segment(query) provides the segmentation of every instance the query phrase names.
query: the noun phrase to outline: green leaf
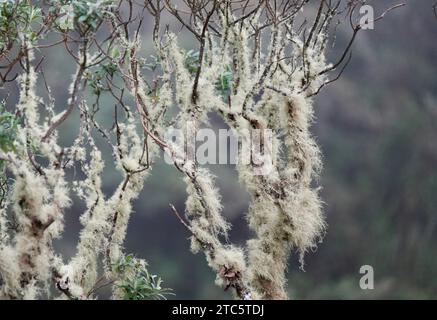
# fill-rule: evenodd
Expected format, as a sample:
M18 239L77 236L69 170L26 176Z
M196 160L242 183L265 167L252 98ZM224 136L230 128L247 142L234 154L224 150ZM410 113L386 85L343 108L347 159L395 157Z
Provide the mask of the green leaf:
M165 295L171 294L171 289L163 288L161 287L162 279L156 275L151 275L147 269L147 263L143 260L135 258L133 255L128 255L120 258L113 266L114 270L118 275L119 279L115 284L124 294L124 299L131 300L152 300L165 299Z

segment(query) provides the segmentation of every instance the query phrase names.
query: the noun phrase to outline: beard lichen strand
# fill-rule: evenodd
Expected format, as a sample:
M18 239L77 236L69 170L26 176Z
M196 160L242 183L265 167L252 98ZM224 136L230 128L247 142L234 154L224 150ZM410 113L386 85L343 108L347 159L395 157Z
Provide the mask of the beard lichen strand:
M227 239L227 233L230 227L228 223L224 220L221 210L221 198L214 184L213 178L207 169L198 167L194 162L183 166L183 170L187 176L184 179L187 185L186 214L189 220L190 227L193 234L191 238L191 247L194 254L203 248L209 265L217 273L216 284L225 288L233 287L237 296L241 299L251 291L245 281L244 277L246 266L244 253L241 249L231 245L223 245L220 240L220 237ZM204 244L210 244L206 248Z
M244 281L243 276L246 267L244 253L241 249L230 245L222 245L220 237L227 239L227 232L230 225L223 219L220 194L214 185L213 177L206 168L199 168L194 158L194 161L186 161L178 168L186 175L184 179L187 185L186 215L189 220L190 230L193 234L191 241L192 252L198 252L201 248L205 254L209 265L217 274L217 284L225 288L234 287L237 297L242 298L250 291ZM173 70L167 69L167 72L173 72L177 80L177 84L174 89L177 104L181 106L182 115L176 125L186 132L188 137L195 135L198 123L207 121L206 114L211 102L206 100L211 97L215 97L214 91L207 85L212 79L200 79L199 84L202 94L192 101L192 89L193 81L184 64L180 49L170 34L170 45L166 56L169 61L165 64L173 66ZM183 155L175 154L184 150L186 146L174 146L172 153L173 159L184 159ZM212 76L211 67L205 63L206 76ZM207 97L202 93L207 93Z
M284 181L289 181L289 183L284 185L290 197L290 201L295 207L293 215L291 215L294 226L293 241L293 246L299 250L300 254L300 261L303 267L303 255L307 250L316 246L316 242L322 235L326 227L321 209L322 205L318 195L318 188L311 186L311 181L317 177L322 167L319 148L309 132L309 127L312 120L313 113L312 108L312 100L299 96L291 96L288 102L289 112L287 131L285 138L285 144L288 151L288 165L283 168L281 172Z
M20 289L20 284L19 280L20 276L20 271L18 267L18 260L17 253L11 245L7 244L2 244L0 247L0 299L16 299L22 297L22 293Z
M118 158L117 163L118 170L124 174L124 182L119 185L119 187L108 202L109 208L114 211L111 217L111 229L107 236L108 242L106 245L105 268L106 273L111 277L112 271L112 264L120 258L122 254L122 247L125 237L130 215L132 212L132 201L138 197L143 187L150 168L150 162L153 161L159 150L155 144L151 146L144 144L139 137L135 127L134 118L130 115L127 126L121 126L120 129L124 134L120 139L119 152L125 150L123 158ZM148 163L144 163L144 153L148 154L147 159ZM148 147L148 151L143 149Z
M16 153L10 153L6 166L15 178L11 195L12 209L17 225L13 233L13 237L8 245L2 248L1 255L8 253L11 259L9 263L10 272L3 276L8 287L6 291L9 298L35 299L43 294L48 294L48 284L51 277L51 265L54 258L54 253L51 243L53 238L59 236L63 228L63 209L70 205L69 192L64 177L64 171L57 166L55 154L59 153L61 148L57 145L54 139L47 142L41 141L42 129L47 123L39 124L40 120L38 115L37 104L40 100L36 93L36 84L37 78L31 62L33 57L32 49L28 47L26 57L26 70L17 81L21 84L19 101L17 107L25 121L17 127L17 138L14 143ZM47 158L49 164L43 169L33 160L29 148L29 138L31 138L30 144L41 151L41 156ZM13 288L9 275L13 271L18 280L13 285L19 287ZM14 258L10 255L13 250Z
M103 255L103 265L106 277L112 278L112 265L122 254L122 247L126 234L127 226L132 209L131 201L137 198L143 187L149 168L149 163L144 163L144 153L148 154L147 161L152 161L157 151L157 146L152 146L144 152L145 145L138 135L134 117L129 114L126 124L122 123L118 124L119 136L119 143L114 148L114 156L117 169L125 176L110 199L105 199L101 187L101 177L104 167L101 153L95 145L91 155L91 162L86 167L87 178L81 184L79 191L87 204L87 210L80 219L83 225L76 255L64 269L62 276L65 281L68 277L72 281L71 287L75 292L75 296L82 296L91 290L96 283L98 266L97 259L99 255Z
M186 162L184 156L184 147L167 141L167 150L170 154L175 165L180 171L186 175L184 179L187 185L186 215L188 219L188 223L182 222L192 234L191 241L191 249L193 253L204 252L209 266L216 272L216 284L226 289L231 287L235 289L235 293L238 298L250 297L251 290L246 282L244 276L246 267L243 249L228 244L223 245L219 237L227 238L227 231L229 226L223 218L221 214L221 210L220 197L214 185L212 176L207 169L195 167L193 162ZM173 207L179 219L182 219L177 212Z
M290 249L295 247L300 253L300 262L303 267L303 254L310 248L315 247L317 239L323 234L325 227L324 219L321 212L321 203L317 194L317 189L312 189L310 184L320 165L319 152L317 147L308 130L309 122L311 118L311 109L310 102L305 100L301 97L289 99L290 113L285 139L285 145L288 150L288 158L283 168L278 168L281 178L277 185L266 182L257 184L262 186L254 191L251 206L249 212L249 224L257 233L258 239L249 241L249 258L251 274L258 288L264 293L265 297L274 299L286 298L285 287L285 272ZM279 187L280 191L276 199L269 191L270 187L275 189ZM271 260L272 264L266 264L262 262ZM276 206L276 211L267 210Z
M317 195L318 189L312 189L310 185L320 166L319 152L317 146L309 133L309 127L312 116L311 100L305 100L305 92L301 91L302 83L301 78L307 76L311 78L326 66L323 53L317 54L307 49L306 56L308 70L304 72L298 68L280 63L274 71L263 74L259 85L250 86L262 92L261 105L269 107L269 111L254 107L254 95L243 88L232 93L229 99L233 104L231 109L227 109L221 104L217 103L217 109L227 124L239 135L243 135L247 128L255 127L282 130L285 134L283 147L288 150L288 158L279 160L270 177L261 177L256 174L256 168L249 166L237 166L240 178L247 187L251 195L251 201L248 215L249 225L257 234L258 238L248 241L249 263L248 272L249 282L254 288L258 296L271 299L283 299L288 297L285 291L285 272L291 249L295 247L300 253L300 262L303 267L303 256L306 250L315 246L316 241L323 233L325 225L321 210L321 203ZM268 61L272 62L273 56L280 60L278 56L286 53L275 47L280 40L273 37L268 50L272 54L266 57L267 61L260 61L260 67L249 69L250 76L245 75L254 84L259 75L257 70L269 70L270 67L265 65ZM245 56L246 47L240 48L245 42L233 33L228 50L219 50L220 56L240 57ZM316 78L304 89L310 93L323 79ZM239 110L238 105L244 101L247 105L244 117ZM295 115L291 117L289 105L301 103L294 110ZM299 55L299 42L295 42L298 48L294 53ZM222 43L228 43L228 39L222 39ZM228 38L228 30L223 34ZM269 87L263 83L268 81Z
M285 285L285 271L289 254L291 248L296 248L300 253L300 261L303 266L303 255L307 249L315 246L315 241L323 232L325 226L321 210L321 205L317 195L317 189L313 190L310 185L312 178L316 175L317 169L320 165L319 152L317 147L308 130L309 122L311 118L311 108L310 103L299 96L290 98L290 113L286 128L285 145L288 150L288 158L283 169L278 165L274 166L274 171L267 177L257 175L255 166L238 166L240 177L248 187L251 197L251 202L248 215L249 225L257 234L257 239L248 241L249 261L249 276L254 287L260 291L261 296L270 299L282 299L287 297L284 289Z
M74 296L78 297L82 295L93 286L97 276L97 259L103 240L102 229L107 228L106 219L107 213L105 206L105 197L102 191L101 173L103 172L104 164L100 150L94 145L92 137L89 135L88 140L91 144L90 161L83 166L86 177L83 181L79 182L76 191L79 197L85 201L86 209L80 217L80 221L83 227L80 233L79 242L77 246L76 253L69 263L61 268L60 275L64 281L70 283L70 290Z
M281 184L276 167L269 172L269 176L259 175L258 167L252 164L247 165L243 164L238 164L237 168L240 179L246 186L250 195L250 204L247 216L250 228L257 234L257 238L247 241L249 263L248 272L249 281L256 291L259 297L269 299L285 299L286 295L284 290L286 261L290 245L287 242L286 236L281 230L283 223L289 223L282 204L279 199L285 196L281 188Z

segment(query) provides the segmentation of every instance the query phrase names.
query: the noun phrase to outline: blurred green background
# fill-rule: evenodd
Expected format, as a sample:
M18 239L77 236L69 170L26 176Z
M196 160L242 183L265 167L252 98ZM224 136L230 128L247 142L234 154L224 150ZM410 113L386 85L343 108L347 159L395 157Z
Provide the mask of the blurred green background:
M288 282L290 296L297 299L404 298L437 298L437 292L437 65L437 20L432 13L432 1L410 1L408 6L391 13L372 30L363 31L354 46L352 61L340 80L327 88L317 97L315 105L316 120L313 131L324 155L324 168L320 181L329 229L317 252L307 254L305 271L300 270L296 256L291 257ZM163 277L166 286L173 289L178 299L223 299L231 296L214 285L215 275L208 267L202 254L194 255L189 251L189 234L169 210L169 202L183 212L185 197L185 186L176 170L161 161L155 165L140 197L136 202L126 241L126 252L133 253L149 262L151 271ZM217 181L223 197L225 214L233 226L229 241L242 244L252 236L246 225L244 215L248 205L248 197L232 166L210 166L218 177ZM50 54L45 61L45 73L58 101L64 101L74 68L66 55ZM68 257L74 254L80 227L78 219L84 205L77 201L66 217L66 231L64 237L56 243L56 249ZM362 265L372 265L375 272L375 290L361 290L359 286L359 270ZM111 194L120 178L108 160L104 178L105 192ZM71 141L78 129L76 118L63 125L63 140ZM146 40L152 24L149 20L142 29ZM339 34L339 48L347 41L346 36ZM110 148L103 150L110 160ZM151 43L145 40L144 47L151 47ZM187 39L186 48L191 45Z

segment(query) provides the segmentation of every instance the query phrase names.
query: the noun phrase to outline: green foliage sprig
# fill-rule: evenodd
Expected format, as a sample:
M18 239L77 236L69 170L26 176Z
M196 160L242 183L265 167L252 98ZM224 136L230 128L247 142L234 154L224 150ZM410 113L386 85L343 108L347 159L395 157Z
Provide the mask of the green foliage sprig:
M41 18L41 9L31 5L29 1L0 0L0 54L12 48L13 44L17 41L19 36L25 37L29 40L34 40L36 34L30 26Z
M59 27L64 30L74 29L74 26L85 27L85 29L96 30L101 21L103 20L104 16L110 12L109 10L113 4L113 0L94 0L90 1L78 0L62 0L60 3L60 17L57 22Z
M228 94L231 87L233 76L231 68L227 65L224 70L219 76L215 84L216 91L217 90L222 96L226 96Z
M161 287L163 280L156 275L150 274L147 268L147 264L144 260L135 258L133 255L129 254L130 255L122 256L113 266L113 270L120 278L115 285L123 292L123 299L130 300L159 300L166 299L166 295L172 294L170 289Z
M0 102L0 149L5 152L14 151L15 149L14 142L16 137L19 121L17 117L6 110L4 104Z
M14 142L16 138L19 121L14 115L7 111L3 103L0 102L0 150L6 152L15 151ZM9 187L7 177L5 173L5 165L4 160L0 160L0 207L2 206L6 199Z

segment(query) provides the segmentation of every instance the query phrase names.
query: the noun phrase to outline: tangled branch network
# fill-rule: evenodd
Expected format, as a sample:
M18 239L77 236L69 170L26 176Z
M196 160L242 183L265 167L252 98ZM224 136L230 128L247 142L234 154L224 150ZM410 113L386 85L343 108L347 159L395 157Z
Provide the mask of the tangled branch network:
M162 299L170 292L161 286L161 280L149 272L146 262L124 252L123 245L134 201L139 195L156 161L165 153L183 177L187 190L185 212L181 213L172 204L169 209L191 234L191 251L204 253L208 264L216 274L217 284L240 299L287 299L286 270L290 254L297 250L302 265L305 252L315 247L325 232L325 222L315 180L321 167L320 151L310 131L313 115L313 99L325 86L339 78L351 57L352 44L362 28L358 11L364 1L298 0L266 1L194 0L188 1L78 0L15 1L1 0L0 5L0 82L5 93L0 110L0 164L2 172L0 218L0 297L11 299L63 298L70 299L94 299L102 286L110 286L113 299ZM254 150L251 161L236 165L239 178L251 196L246 219L254 235L243 248L228 242L230 225L223 216L220 194L212 174L194 158L186 158L186 145L165 138L169 128L180 129L194 136L201 126L209 126L208 117L211 113L217 114L242 141L249 141L254 130L269 130L274 132L271 143L258 146L275 159L264 175ZM52 242L63 234L65 214L75 200L83 202L85 209L79 218L82 226L75 254L68 260L55 250ZM68 99L65 104L55 98L44 69L55 62L45 58L51 52L63 52L76 68L66 92ZM106 159L98 140L110 147L113 163L122 177L112 194L103 193L102 185ZM333 62L326 61L342 21L351 36ZM78 133L68 145L60 138L65 122L75 117L79 118ZM153 43L154 55L146 57L142 43ZM181 46L183 36L196 46L190 52ZM102 120L101 113L111 114L111 123ZM398 4L371 21L379 21Z

